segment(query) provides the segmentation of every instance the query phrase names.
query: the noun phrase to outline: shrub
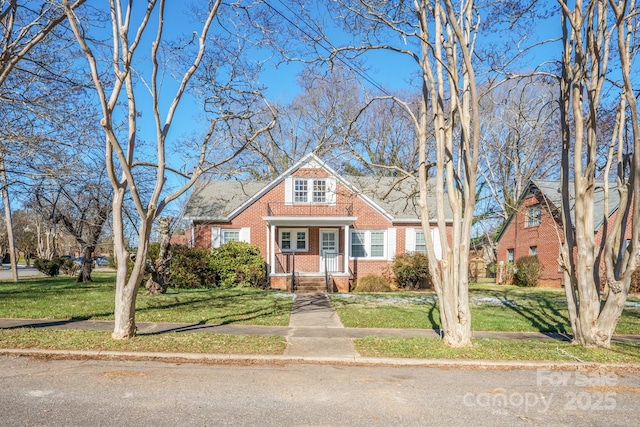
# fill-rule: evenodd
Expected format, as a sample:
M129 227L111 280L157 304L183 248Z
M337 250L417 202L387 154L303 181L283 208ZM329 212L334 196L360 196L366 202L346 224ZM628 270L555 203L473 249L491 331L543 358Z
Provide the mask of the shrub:
M192 248L182 245L172 245L171 250L171 266L169 282L171 287L180 288L187 288L216 287L218 283L217 274L210 265L210 251L203 248Z
M515 284L519 286L534 287L538 285L538 282L542 272L542 266L539 261L537 256L531 255L522 257L516 260L515 265L515 269L513 279Z
M637 268L631 277L630 292L631 293L640 293L640 268Z
M431 286L430 276L428 264L428 260L426 254L420 253L405 253L396 256L391 267L396 281L399 288L412 289L427 288Z
M53 258L58 264L60 270L63 274L73 276L77 274L80 268L79 264L78 264L71 259L67 258Z
M60 264L61 258L49 260L43 259L35 259L33 266L37 269L42 273L50 277L54 277L59 275L60 269Z
M217 248L213 249L210 256L210 265L217 274L219 278L219 286L225 286L247 285L259 287L263 283L262 278L266 277L266 268L258 247L245 242L229 242Z
M365 276L358 279L354 292L391 292L391 284L388 279L381 275L371 274Z

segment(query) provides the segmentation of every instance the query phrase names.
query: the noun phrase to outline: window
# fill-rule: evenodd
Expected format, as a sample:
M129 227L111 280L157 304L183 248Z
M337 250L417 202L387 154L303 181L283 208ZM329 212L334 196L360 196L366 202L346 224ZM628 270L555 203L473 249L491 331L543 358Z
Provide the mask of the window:
M294 182L294 202L299 203L306 203L308 200L308 183L306 179L296 179Z
M512 264L514 264L514 249L510 248L512 249L507 249L507 263Z
M327 200L327 183L325 179L313 179L313 192L312 201L315 203L325 203Z
M525 226L530 227L539 225L541 222L541 208L540 204L537 204L526 207L526 221Z
M355 258L366 257L365 244L365 232L359 231L353 231L351 237L352 240L351 245L351 256Z
M427 253L426 252L426 246L424 232L421 230L416 230L415 233L415 252Z
M293 177L288 177L285 181L285 204L301 204L305 203L332 204L336 204L336 179L329 177L317 177L313 178Z
M291 248L291 233L289 232L283 232L285 231L281 232L280 247L283 251L292 249Z
M353 230L351 233L351 258L385 258L386 238L386 230L381 230L359 231Z
M251 233L251 229L248 227L237 229L229 229L218 227L211 227L211 248L217 248L224 244L234 241L240 241L250 243L251 241L250 237Z
M371 257L384 257L384 231L372 231L371 236L370 253Z
M279 242L280 250L284 252L290 251L305 252L308 250L308 229L281 229L279 232Z
M240 230L221 229L221 244L224 244L233 241L235 242L240 241Z
M302 232L303 231L298 231L296 234L296 249L299 250L306 250L307 248L307 244L306 231Z
M531 246L529 251L529 255L532 256L537 256L537 246Z

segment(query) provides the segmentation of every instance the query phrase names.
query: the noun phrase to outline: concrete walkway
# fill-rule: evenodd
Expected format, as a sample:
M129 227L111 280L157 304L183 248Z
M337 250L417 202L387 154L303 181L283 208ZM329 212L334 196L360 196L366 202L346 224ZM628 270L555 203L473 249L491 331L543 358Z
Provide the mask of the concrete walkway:
M352 338L343 336L334 329L345 329L329 301L327 296L322 294L296 294L293 303L289 326L290 330L286 337L287 341L286 356L318 357L356 357L360 355L355 349ZM314 336L308 336L309 329L313 329Z

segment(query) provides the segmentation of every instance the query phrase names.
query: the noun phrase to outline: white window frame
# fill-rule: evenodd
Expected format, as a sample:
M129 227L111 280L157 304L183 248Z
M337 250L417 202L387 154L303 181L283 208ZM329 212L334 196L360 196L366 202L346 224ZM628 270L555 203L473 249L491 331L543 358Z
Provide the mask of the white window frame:
M424 235L424 231L421 229L416 229L414 230L415 234L414 247L413 252L417 252L421 253L426 254L426 239ZM424 247L424 249L418 249L418 236L422 236L422 244Z
M285 185L285 204L307 204L336 205L336 179L329 177L298 177L294 176L286 178ZM316 184L321 182L322 190L316 190ZM315 193L319 193L316 197Z
M235 228L231 229L232 228L211 227L211 247L216 248L220 247L223 243L222 241L223 233L229 231L238 232L238 241L249 243L251 243L251 239L250 237L251 233L251 229L248 227L238 228L240 229Z
M532 256L537 256L537 246L530 246L529 251L529 255Z
M417 243L417 235L420 234L424 235L422 228L407 228L405 236L405 253L413 253L417 252L426 254L426 237L425 240L425 251L420 251L416 249ZM440 260L442 259L442 248L440 239L439 230L434 227L430 228L432 242L434 247L434 251L437 259Z
M309 200L313 203L317 203L326 204L328 199L328 184L326 178L313 178L311 181L311 197ZM316 198L316 192L319 195ZM320 186L316 189L316 185Z
M302 203L309 203L310 198L309 197L309 180L301 178L294 178L293 183L293 202L297 204ZM304 186L304 189L300 188Z
M525 227L534 227L540 225L541 221L542 212L542 208L540 203L530 205L526 207L525 222Z
M223 245L231 241L241 241L241 230L239 229L230 229L222 228L220 231L220 245ZM226 233L237 233L237 239L229 240L226 239L225 236Z
M515 261L515 248L508 248L507 251L506 255L507 259L507 263L513 265Z
M278 231L278 243L279 247L282 252L308 252L309 248L309 234L307 228L279 228ZM289 231L290 235L290 241L291 247L288 249L282 249L282 234ZM305 245L304 249L300 249L297 247L298 239L297 237L298 233L304 233L304 241Z
M352 229L350 233L349 249L349 253L350 259L373 260L387 260L388 244L388 229L372 229L368 230ZM371 235L373 233L383 233L383 243L382 241L383 254L380 256L371 256L371 244L372 240ZM359 256L357 257L353 256L353 235L356 233L364 233L364 246L365 256Z

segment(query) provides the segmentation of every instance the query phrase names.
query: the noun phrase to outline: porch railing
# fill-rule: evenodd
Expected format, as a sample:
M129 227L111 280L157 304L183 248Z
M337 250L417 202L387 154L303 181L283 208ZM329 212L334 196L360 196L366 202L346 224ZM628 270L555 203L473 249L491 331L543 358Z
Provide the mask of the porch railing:
M324 204L316 203L298 203L290 204L282 202L272 202L266 204L267 216L283 217L332 216L344 217L345 216L349 217L353 216L353 203L347 203Z
M295 252L282 252L276 254L276 273L286 273L290 274L290 291L293 292L295 291L295 276L296 272L295 263Z
M338 273L342 272L340 261L340 256L344 254L336 252L328 252L323 252L324 264L324 268L326 288L327 293L333 292L333 284L332 273Z

